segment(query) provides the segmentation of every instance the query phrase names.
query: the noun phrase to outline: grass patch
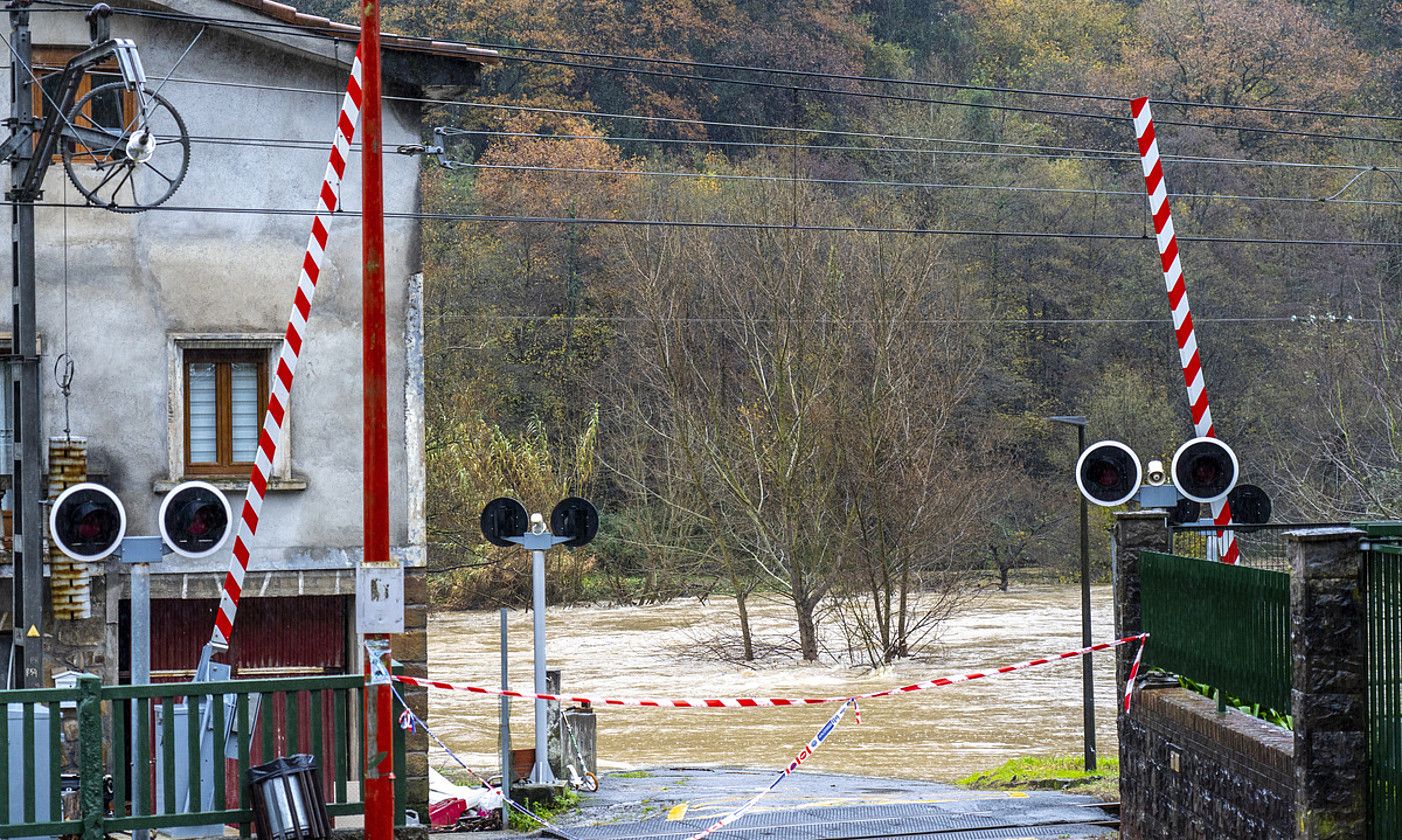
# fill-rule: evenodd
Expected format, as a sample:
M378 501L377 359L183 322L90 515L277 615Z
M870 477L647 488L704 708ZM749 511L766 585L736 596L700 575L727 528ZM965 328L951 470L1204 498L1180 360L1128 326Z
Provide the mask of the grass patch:
M608 774L610 778L627 779L639 779L648 778L652 775L649 771L643 770L636 770L632 771L620 772Z
M1106 801L1113 801L1119 798L1117 758L1098 757L1097 772L1085 772L1083 756L1059 756L1053 757L1027 756L1010 760L995 769L979 772L958 780L957 784L971 788L1000 790L1015 789L1055 790L1094 796Z
M560 797L548 804L536 803L527 806L533 813L545 820L555 822L559 816L575 811L579 806L580 797L577 793L566 788ZM534 831L542 827L539 823L513 809L510 813L509 823L511 830L522 832L529 832Z

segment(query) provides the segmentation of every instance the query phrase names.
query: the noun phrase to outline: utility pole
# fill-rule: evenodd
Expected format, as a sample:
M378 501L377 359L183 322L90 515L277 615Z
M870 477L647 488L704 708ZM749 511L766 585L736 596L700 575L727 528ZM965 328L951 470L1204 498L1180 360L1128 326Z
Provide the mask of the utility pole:
M1082 495L1080 502L1080 552L1082 645L1087 647L1092 644L1088 509L1088 500ZM1086 772L1094 772L1097 767L1097 753L1095 739L1094 703L1092 657L1085 655L1082 659L1084 754L1084 764ZM1048 418L1051 422L1077 427L1078 456L1086 450L1085 431L1088 421L1084 416L1056 416Z
M362 137L362 194L363 462L364 568L390 567L387 405L387 372L381 86L380 21L379 0L361 0L361 43L363 103L361 113ZM366 754L365 840L393 840L394 814L392 727L394 718L390 685L382 678L366 692ZM389 633L367 633L367 642L376 641L388 649ZM373 672L367 660L367 673Z
M35 194L24 186L35 154L29 139L35 132L31 79L32 47L27 0L16 0L10 4L12 105L10 131L24 137L11 156L11 187L6 196L12 204L12 332L10 390L13 397L11 423L13 437L11 487L13 526L12 556L13 578L13 640L12 668L15 687L36 688L43 686L43 658L44 608L42 540L43 528L39 410L39 367L35 297Z
M44 588L42 551L44 530L39 385L39 353L36 317L35 236L35 202L42 197L43 179L55 155L61 152L66 163L76 143L88 149L89 163L100 163L105 173L92 185L69 173L76 188L91 204L125 212L146 210L166 200L178 188L179 180L169 183L163 195L137 199L135 170L148 164L158 145L148 125L152 111L176 112L158 94L146 94L144 72L135 43L110 37L110 8L100 2L88 12L90 47L67 62L58 78L58 91L45 97L45 114L41 127L32 114L37 85L32 69L32 48L28 7L31 0L11 0L9 7L12 31L10 136L0 143L0 159L11 163L11 186L6 195L12 210L12 325L10 391L13 396L11 423L13 437L11 487L13 522L13 684L19 687L42 687L43 679ZM125 130L74 126L68 116L86 73L109 61L115 64L125 90L134 94L136 109ZM188 135L182 131L164 138L168 150L179 150L178 172L188 167ZM132 202L118 201L115 191L131 183ZM85 93L85 100L102 92L117 93L104 85Z

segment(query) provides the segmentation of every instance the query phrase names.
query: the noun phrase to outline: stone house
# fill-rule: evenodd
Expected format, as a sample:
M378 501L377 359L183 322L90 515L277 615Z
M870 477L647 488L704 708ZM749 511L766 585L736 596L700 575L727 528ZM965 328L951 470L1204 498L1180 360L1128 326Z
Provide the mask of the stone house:
M246 485L272 370L282 338L315 205L358 31L268 0L159 0L112 14L112 35L136 42L149 80L182 116L192 140L188 173L176 194L161 208L131 215L85 206L59 162L49 169L35 225L43 430L50 441L49 486L55 491L85 476L113 488L127 509L129 535L155 535L161 496L180 481L197 476L225 491L236 517ZM241 677L345 673L360 669L353 594L361 540L360 231L357 217L346 214L333 223L320 281L227 661ZM426 666L422 323L418 220L391 217L386 221L392 551L406 565L408 633L396 642L395 656L420 673ZM385 204L390 214L418 209L421 157L392 154L397 145L422 142L424 96L463 97L495 54L465 45L386 35L384 41ZM53 588L45 625L46 680L66 670L96 673L108 684L126 680L127 580L122 564L110 560L82 572L79 611ZM154 680L188 679L209 636L233 539L217 553L200 561L170 557L153 569L151 662ZM42 80L89 44L83 10L47 8L31 16L36 75ZM0 562L0 666L8 666L12 568ZM358 147L354 147L342 192L342 209L360 209ZM60 354L75 366L66 394L54 369ZM78 93L108 80L94 72ZM47 104L36 91L36 112Z

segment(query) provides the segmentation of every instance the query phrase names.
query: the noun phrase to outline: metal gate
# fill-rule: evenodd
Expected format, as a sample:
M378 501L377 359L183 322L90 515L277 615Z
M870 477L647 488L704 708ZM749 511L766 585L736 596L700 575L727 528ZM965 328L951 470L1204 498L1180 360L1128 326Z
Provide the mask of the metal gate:
M1366 624L1367 642L1367 706L1369 821L1371 840L1402 840L1402 544L1371 542L1365 557Z

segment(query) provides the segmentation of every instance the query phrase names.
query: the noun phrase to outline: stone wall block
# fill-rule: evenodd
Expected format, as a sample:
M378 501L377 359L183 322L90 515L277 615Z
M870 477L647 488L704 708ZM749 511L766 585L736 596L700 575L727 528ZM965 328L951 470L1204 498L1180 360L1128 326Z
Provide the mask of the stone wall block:
M1295 675L1293 688L1308 693L1357 693L1365 690L1366 680L1363 670L1366 659L1363 655L1343 656L1335 658L1311 658L1297 654L1291 658Z
M1292 702L1295 726L1295 760L1297 840L1350 840L1364 835L1367 815L1366 724L1367 659L1365 642L1366 610L1362 587L1364 557L1358 546L1363 533L1351 528L1305 530L1288 535L1287 553L1291 563L1292 662L1293 668Z
M1167 526L1167 513L1160 510L1117 512L1114 533L1115 560L1114 577L1114 601L1116 634L1121 637L1142 632L1142 609L1139 556L1142 551L1168 551L1171 547L1171 533ZM1116 683L1121 693L1134 653L1133 646L1127 645L1116 649Z
M428 599L426 569L417 567L405 568L404 579L404 595L406 607L416 605L427 605Z
M407 664L413 662L427 662L427 635L423 630L409 632L396 636L393 642L393 651L396 659Z
M1361 694L1357 692L1329 693L1292 690L1292 706L1296 715L1307 716L1316 732L1362 732L1366 724L1366 705Z

